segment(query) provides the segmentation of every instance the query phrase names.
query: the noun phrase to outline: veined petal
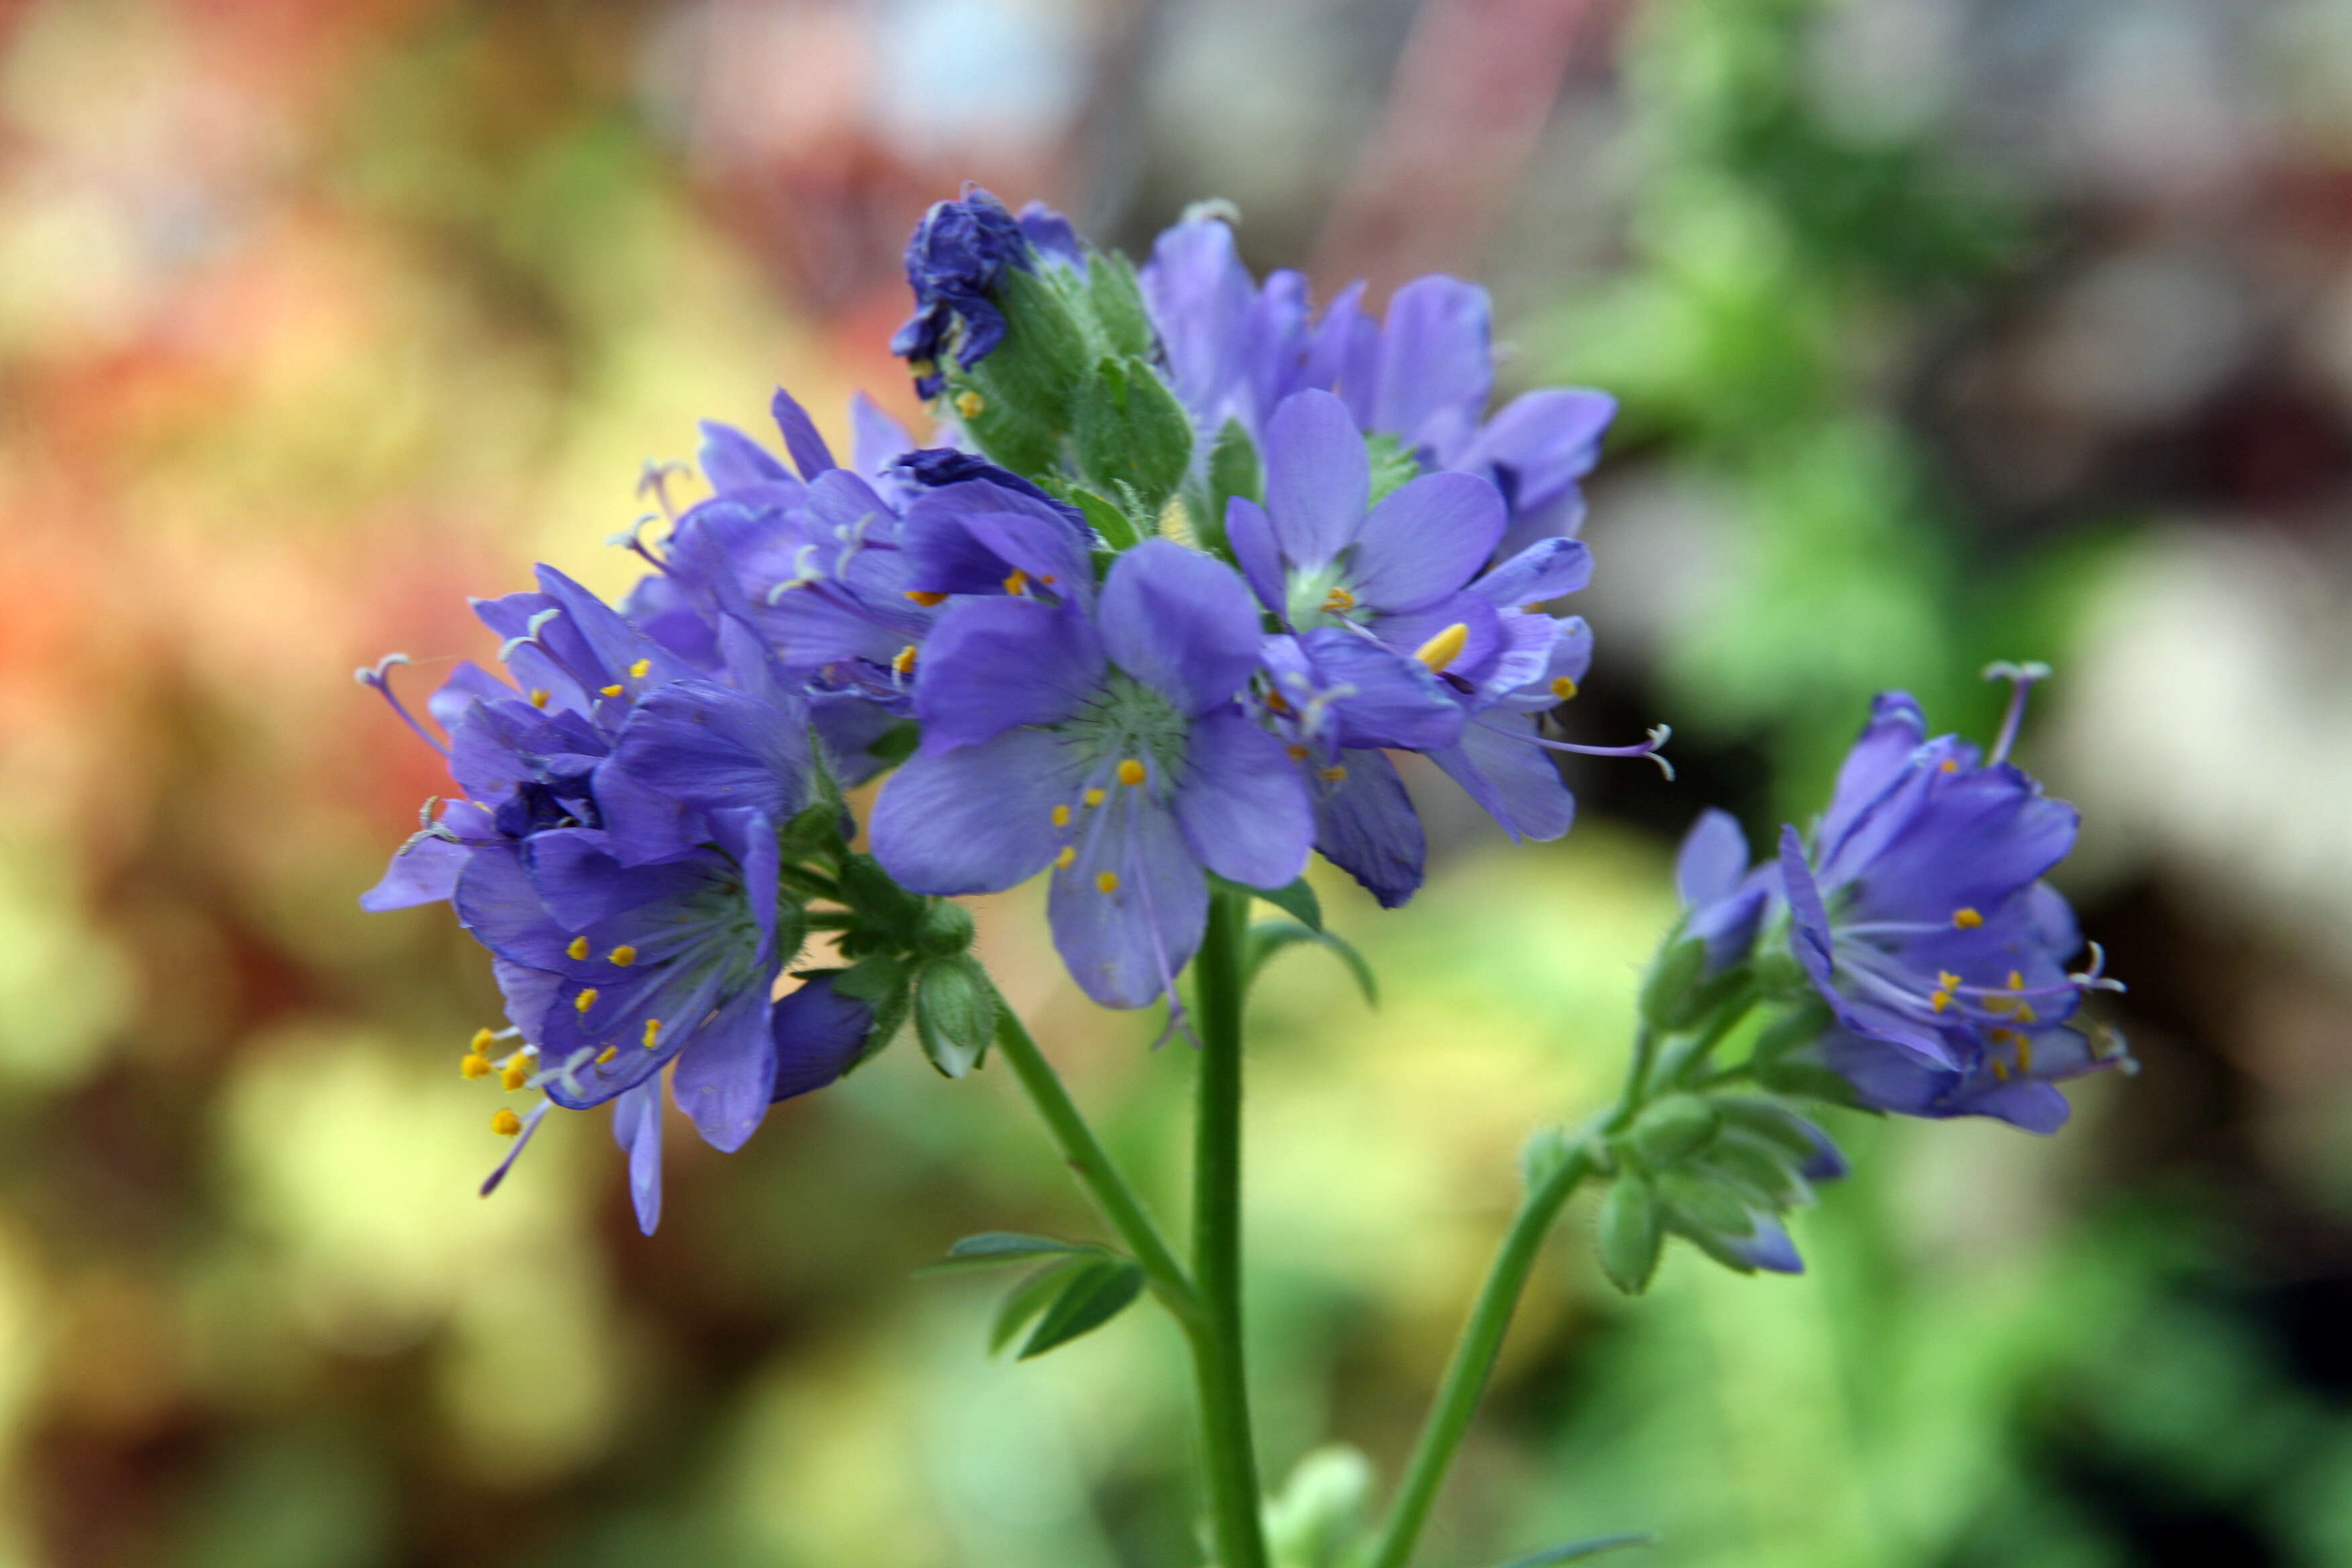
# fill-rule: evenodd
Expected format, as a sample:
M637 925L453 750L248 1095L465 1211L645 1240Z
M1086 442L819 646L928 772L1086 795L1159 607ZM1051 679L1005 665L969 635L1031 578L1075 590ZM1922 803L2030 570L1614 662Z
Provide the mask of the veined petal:
M417 837L394 854L382 880L360 896L360 907L373 913L444 900L452 897L472 848L433 837Z
M1576 540L1556 538L1539 541L1510 557L1471 584L1472 591L1481 594L1499 607L1512 607L1549 601L1580 590L1589 584L1593 571L1590 547Z
M1184 773L1176 788L1172 807L1186 839L1201 860L1218 874L1248 886L1269 889L1286 886L1304 870L1314 836L1314 816L1298 771L1290 765L1281 742L1234 710L1211 712L1194 722L1186 745Z
M1148 540L1120 554L1112 564L1101 595L1098 616L1104 646L1119 669L1161 692L1189 715L1198 715L1230 701L1249 682L1263 638L1258 613L1248 589L1233 569L1206 554L1161 539Z
M765 483L796 483L783 464L742 431L719 421L702 420L699 425L701 438L699 467L714 491L722 492Z
M968 599L945 611L923 647L914 708L924 727L923 752L930 756L984 742L1017 726L1053 724L1070 718L1102 685L1106 668L1102 641L1085 616L1071 606L1055 607L1020 597ZM1136 558L1132 551L1120 563Z
M1450 466L1477 426L1492 388L1493 369L1488 299L1485 289L1440 273L1406 282L1393 293L1381 332L1379 380L1367 427L1397 435L1410 447L1427 448L1439 465Z
M1696 909L1727 897L1737 889L1748 868L1748 852L1746 838L1736 818L1717 807L1705 809L1687 833L1680 849L1676 866L1677 891L1685 909Z
M1310 661L1318 689L1332 694L1329 708L1338 723L1339 745L1353 748L1393 747L1427 752L1457 743L1468 716L1437 676L1408 653L1380 641L1338 627L1322 627L1297 640Z
M1397 908L1407 902L1423 880L1425 834L1393 764L1378 750L1342 751L1339 759L1345 775L1338 782L1318 780L1313 789L1317 850L1358 880L1385 908Z
M1054 734L1038 730L1015 729L971 747L911 758L887 780L874 807L869 831L875 854L894 879L913 892L946 895L995 891L1016 885L1046 867L1059 847L1060 836L1053 821L1055 807L1076 804L1083 788L1082 759Z
M857 1062L875 1024L871 1007L835 990L829 975L812 979L774 1004L772 1026L777 1070L772 1094L776 1102L812 1091L834 1082Z
M1294 570L1314 571L1331 562L1353 538L1368 504L1370 482L1370 465L1362 437L1345 404L1329 393L1310 389L1284 399L1268 423L1265 444L1266 510L1282 553Z
M628 1175L634 1208L643 1234L651 1237L657 1227L662 1200L662 1129L663 1110L660 1081L655 1077L614 1100L613 1132L616 1142L628 1155Z
M1205 925L1208 883L1171 811L1150 799L1145 790L1122 788L1111 794L1084 822L1073 865L1055 871L1049 900L1049 916L1057 949L1080 988L1104 1007L1141 1007L1155 999L1197 950Z
M789 453L803 479L812 481L837 466L829 447L804 408L780 386L773 395L771 410Z
M1285 615L1285 582L1279 551L1271 524L1263 508L1244 496L1229 498L1225 521L1226 536L1237 562L1257 599L1268 611L1279 616Z
M1408 613L1454 595L1486 565L1507 524L1503 498L1488 481L1467 474L1431 473L1411 481L1374 507L1360 526L1350 577L1359 602L1386 613Z
M772 1101L777 1058L770 1026L770 1003L765 984L732 995L719 1009L718 1016L698 1028L693 1041L682 1051L672 1072L671 1093L707 1142L724 1152L737 1151L757 1128Z
M1470 721L1458 745L1430 753L1431 757L1514 837L1544 841L1563 837L1573 822L1575 802L1548 752L1531 743L1532 720L1491 710Z

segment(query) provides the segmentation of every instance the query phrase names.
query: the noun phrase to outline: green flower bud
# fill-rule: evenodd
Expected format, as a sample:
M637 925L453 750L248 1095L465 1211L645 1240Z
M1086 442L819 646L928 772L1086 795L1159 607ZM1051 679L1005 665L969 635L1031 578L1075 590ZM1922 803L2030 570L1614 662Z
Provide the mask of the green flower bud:
M1654 1276L1661 1253L1662 1233L1656 1192L1646 1179L1629 1173L1612 1184L1602 1200L1598 1224L1598 1253L1604 1273L1618 1289L1629 1294L1642 1294Z

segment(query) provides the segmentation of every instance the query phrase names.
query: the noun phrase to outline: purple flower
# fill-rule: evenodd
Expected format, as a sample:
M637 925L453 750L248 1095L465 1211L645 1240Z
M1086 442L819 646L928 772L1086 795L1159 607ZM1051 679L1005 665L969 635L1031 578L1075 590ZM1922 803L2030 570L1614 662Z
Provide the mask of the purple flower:
M1682 937L1704 942L1707 954L1700 978L1712 976L1748 958L1767 910L1773 900L1777 879L1769 867L1750 869L1748 846L1735 818L1720 809L1707 808L1685 835L1676 863L1676 889L1685 912Z
M780 911L777 828L813 800L810 710L745 626L722 620L711 676L677 658L561 574L541 568L541 591L476 604L483 621L509 637L500 655L518 685L462 664L430 703L446 743L402 710L420 735L444 752L464 798L450 802L401 852L362 906L385 910L450 898L466 927L489 949L512 1026L478 1037L466 1070L547 1096L526 1118L503 1110L493 1124L519 1139L485 1189L500 1182L551 1105L578 1110L612 1100L641 1222L650 1233L659 1207L659 1074L675 1062L671 1090L709 1142L731 1150L751 1133L772 1099L827 1083L857 1059L871 1016L818 984L772 1007L772 986L802 942L798 907ZM385 665L362 676L394 702ZM500 1063L485 1054L498 1038L517 1042Z
M2084 944L2067 901L2040 879L2073 847L2079 816L2005 758L2031 684L2047 669L1994 667L2015 686L2009 717L1990 759L1956 735L1927 739L1919 707L1904 692L1883 695L1843 769L1831 804L1809 846L1793 826L1784 829L1778 858L1795 954L1838 1023L1817 1049L1821 1059L1850 1080L1865 1104L1920 1116L1990 1115L2033 1131L2053 1131L2068 1119L2067 1100L2052 1082L2126 1059L2118 1043L2071 1023L2084 990L2116 984L2066 967Z
M1049 913L1058 948L1079 985L1106 1006L1139 1007L1161 994L1198 946L1206 917L1206 870L1256 888L1286 885L1302 870L1314 829L1306 792L1277 739L1246 717L1236 702L1255 668L1263 634L1247 590L1228 566L1171 542L1150 540L1117 558L1093 606L1075 592L1056 605L1018 595L961 600L947 610L924 647L914 709L924 728L920 751L884 784L870 825L875 855L901 886L920 893L960 894L1001 890L1052 868Z
M961 199L934 204L915 229L905 250L905 272L918 301L916 312L892 337L891 351L910 363L920 395L934 397L945 384L939 362L950 357L965 369L979 363L1003 341L1006 321L992 295L1008 268L1031 269L1033 240L1023 226L992 194L968 184ZM1058 242L1062 235L1048 232L1049 241Z
M1237 496L1227 506L1226 534L1260 602L1297 635L1268 649L1269 709L1310 777L1318 814L1318 847L1391 906L1409 897L1420 881L1421 832L1391 769L1361 753L1381 747L1424 752L1515 837L1551 839L1569 830L1574 805L1547 750L1650 755L1656 747L1591 748L1544 739L1538 719L1573 694L1590 662L1590 635L1581 619L1552 617L1542 605L1582 587L1591 576L1591 553L1575 540L1542 539L1490 571L1486 566L1507 525L1502 498L1491 482L1463 473L1423 474L1372 505L1370 458L1351 416L1334 395L1310 389L1286 398L1265 427L1265 505Z
M1574 535L1584 513L1580 481L1593 467L1616 404L1606 394L1553 387L1525 394L1486 419L1494 381L1488 300L1483 289L1439 274L1418 279L1397 289L1382 322L1360 310L1361 284L1349 286L1316 318L1300 274L1278 270L1258 286L1240 261L1226 221L1205 211L1162 233L1139 277L1148 310L1162 342L1171 380L1207 444L1231 419L1259 442L1284 400L1309 387L1338 393L1361 433L1390 437L1426 468L1460 471L1490 480L1503 496L1509 521L1499 548L1514 552L1542 538Z

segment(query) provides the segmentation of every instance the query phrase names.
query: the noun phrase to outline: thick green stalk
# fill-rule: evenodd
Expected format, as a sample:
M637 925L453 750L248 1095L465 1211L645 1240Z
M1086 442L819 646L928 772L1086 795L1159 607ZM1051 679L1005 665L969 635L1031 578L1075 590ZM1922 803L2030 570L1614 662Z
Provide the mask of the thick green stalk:
M1144 1270L1150 1289L1196 1342L1202 1323L1201 1302L1190 1278L1075 1104L1053 1068L1001 994L997 995L997 1045L1038 1111L1057 1148L1103 1215Z
M1404 1568L1454 1453L1465 1433L1496 1360L1513 1313L1546 1237L1568 1198L1594 1167L1589 1143L1579 1142L1540 1184L1528 1193L1492 1265L1448 1364L1434 1405L1427 1417L1370 1568Z
M1193 963L1196 1026L1200 1040L1196 1133L1193 1272L1202 1310L1194 1359L1218 1568L1265 1568L1259 1487L1246 1390L1242 1314L1241 1122L1243 1089L1243 1005L1249 898L1244 892L1213 890L1202 946Z

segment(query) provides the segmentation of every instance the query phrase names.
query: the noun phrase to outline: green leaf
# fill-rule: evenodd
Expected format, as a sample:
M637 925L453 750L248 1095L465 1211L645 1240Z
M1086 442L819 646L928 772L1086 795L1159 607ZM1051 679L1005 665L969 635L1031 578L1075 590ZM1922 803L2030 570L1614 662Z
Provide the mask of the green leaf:
M894 765L904 761L912 754L919 742L920 735L919 726L910 721L894 726L866 746L866 753L888 765Z
M1662 1247L1661 1220L1654 1190L1646 1179L1629 1172L1612 1185L1602 1200L1598 1226L1598 1253L1604 1272L1613 1284L1630 1296L1643 1293L1655 1272Z
M986 1232L962 1237L951 1245L945 1258L926 1268L924 1273L996 1266L1046 1257L1072 1258L1081 1255L1098 1255L1103 1250L1096 1246L1017 1233Z
M1154 352L1155 340L1133 267L1122 254L1096 251L1088 257L1087 271L1087 300L1100 338L1122 354L1148 357Z
M1026 1361L1102 1326L1132 1303L1143 1288L1145 1278L1141 1267L1128 1259L1104 1258L1073 1267L1060 1293L1046 1309L1018 1356Z
M1016 1286L1001 1303L991 1328L988 1349L992 1354L1003 1352L1052 1302L1067 1275L1079 1265L1080 1259L1075 1256L1052 1262Z
M1256 897L1279 908L1301 924L1318 933L1324 932L1324 928L1318 898L1304 876L1283 887L1274 889L1251 889Z
M1069 486L1067 499L1080 510L1088 523L1115 552L1128 549L1139 542L1139 535L1126 513L1116 502L1082 487Z
M1369 1005L1379 1005L1377 984L1371 967L1358 951L1343 938L1295 922L1279 921L1261 922L1251 930L1244 974L1252 979L1269 957L1287 947L1302 943L1318 944L1333 952L1349 967Z
M1548 1549L1514 1560L1502 1568L1549 1568L1555 1564L1569 1563L1624 1548L1654 1545L1656 1538L1646 1532L1633 1531L1596 1538Z
M1206 541L1226 542L1225 521L1230 500L1237 496L1262 501L1263 481L1259 457L1246 431L1237 420L1229 418L1217 435L1207 464L1202 529Z

